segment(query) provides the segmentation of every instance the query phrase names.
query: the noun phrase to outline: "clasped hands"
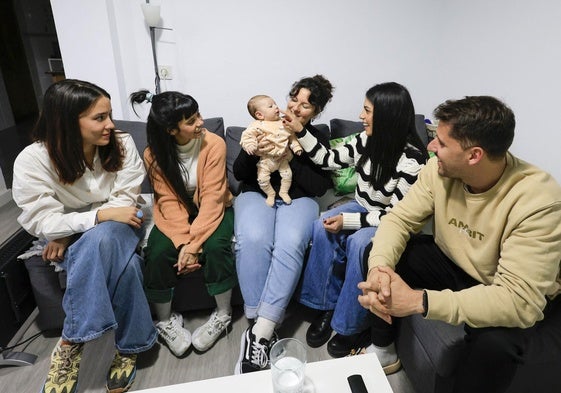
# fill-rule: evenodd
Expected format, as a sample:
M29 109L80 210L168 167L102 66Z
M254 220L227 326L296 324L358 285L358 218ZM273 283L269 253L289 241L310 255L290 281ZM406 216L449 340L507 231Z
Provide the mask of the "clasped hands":
M187 247L184 246L180 249L178 257L177 262L174 266L177 270L177 275L187 274L199 269L202 265L199 262L198 257L199 259L199 254L195 253L191 253L187 251Z
M370 269L366 281L359 283L358 288L362 291L362 295L358 295L358 300L361 305L388 323L392 324L392 317L403 317L424 311L422 299L423 294L423 290L413 290L392 268L385 266L377 266Z

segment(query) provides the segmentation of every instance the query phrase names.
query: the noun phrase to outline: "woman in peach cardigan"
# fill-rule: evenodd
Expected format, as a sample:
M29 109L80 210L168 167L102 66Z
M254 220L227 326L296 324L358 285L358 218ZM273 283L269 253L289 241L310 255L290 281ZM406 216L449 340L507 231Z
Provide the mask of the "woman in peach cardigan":
M151 109L147 121L147 136L148 146L144 153L144 159L150 181L154 191L154 226L150 233L145 251L144 285L147 297L152 306L158 320L156 327L160 336L175 356L182 356L192 344L198 351L206 351L211 347L231 323L231 290L237 283L233 253L231 247L234 217L231 205L232 197L227 185L225 161L226 157L226 145L222 138L205 130L197 102L191 96L176 92L165 92L154 95L144 90L131 94L131 103L151 102ZM217 307L208 321L191 334L183 325L183 315L171 311L171 304L174 288L180 275L187 274L202 267L208 293L216 299Z

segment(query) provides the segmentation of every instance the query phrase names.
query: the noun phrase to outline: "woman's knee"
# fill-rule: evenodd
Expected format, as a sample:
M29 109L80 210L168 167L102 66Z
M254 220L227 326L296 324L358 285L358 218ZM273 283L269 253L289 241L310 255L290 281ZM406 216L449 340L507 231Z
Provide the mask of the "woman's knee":
M114 221L107 221L97 225L93 228L83 233L80 240L85 241L95 242L106 247L111 244L114 244L130 242L137 242L141 239L139 235L133 228L126 224Z

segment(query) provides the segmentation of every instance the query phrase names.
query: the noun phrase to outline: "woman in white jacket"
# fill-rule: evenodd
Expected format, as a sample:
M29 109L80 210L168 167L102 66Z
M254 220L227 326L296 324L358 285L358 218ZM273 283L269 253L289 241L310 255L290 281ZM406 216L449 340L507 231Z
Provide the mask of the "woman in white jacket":
M110 329L115 329L116 353L107 376L107 392L124 392L130 388L136 373L136 354L152 347L156 338L148 304L143 291L140 258L135 251L142 234L142 218L137 207L140 188L145 173L142 161L130 135L115 131L111 116L110 96L105 90L88 82L73 80L64 80L49 87L45 94L42 110L34 131L33 142L20 153L14 164L13 198L22 211L18 219L23 228L46 243L41 256L36 258L35 263L53 263L67 272L66 290L63 299L65 317L62 335L51 356L51 366L42 392L60 391L75 392L77 388L78 374L84 343L97 338Z

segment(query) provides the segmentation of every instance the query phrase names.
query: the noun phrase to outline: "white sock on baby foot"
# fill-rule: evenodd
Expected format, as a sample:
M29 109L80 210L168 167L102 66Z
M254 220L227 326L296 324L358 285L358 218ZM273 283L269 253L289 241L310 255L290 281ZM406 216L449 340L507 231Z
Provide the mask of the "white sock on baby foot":
M380 363L386 374L392 373L398 370L400 366L398 357L394 342L389 345L384 347L375 346L374 344L369 345L366 349L366 353L375 353L377 356Z

